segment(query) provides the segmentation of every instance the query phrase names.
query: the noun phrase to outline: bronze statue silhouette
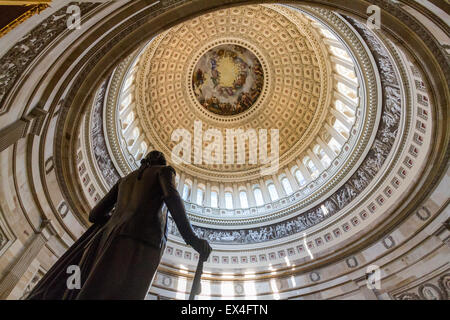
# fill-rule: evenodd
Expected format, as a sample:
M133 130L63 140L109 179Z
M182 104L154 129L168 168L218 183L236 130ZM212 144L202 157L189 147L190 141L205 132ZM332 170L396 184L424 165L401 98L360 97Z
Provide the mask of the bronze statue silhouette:
M97 205L90 212L88 220L94 224L67 251L46 274L29 295L27 299L144 299L151 284L165 248L167 239L167 211L162 210L164 202L175 222L180 233L188 245L192 246L200 255L202 261L207 259L212 249L206 240L201 239L196 236L188 220L182 200L175 186L175 170L167 165L163 154L158 151L151 151L142 161L139 169L120 179ZM67 269L72 264L80 267L81 289L70 289L67 285L68 274Z

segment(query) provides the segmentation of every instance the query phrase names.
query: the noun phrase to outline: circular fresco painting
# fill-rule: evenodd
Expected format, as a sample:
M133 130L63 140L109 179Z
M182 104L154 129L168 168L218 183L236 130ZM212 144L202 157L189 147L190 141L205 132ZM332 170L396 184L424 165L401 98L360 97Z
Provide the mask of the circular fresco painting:
M245 48L237 45L229 44L225 44L213 48L206 52L200 59L195 67L192 82L193 90L197 99L202 106L209 111L219 115L235 115L243 112L249 109L256 101L261 93L264 80L264 76L262 66L254 54Z

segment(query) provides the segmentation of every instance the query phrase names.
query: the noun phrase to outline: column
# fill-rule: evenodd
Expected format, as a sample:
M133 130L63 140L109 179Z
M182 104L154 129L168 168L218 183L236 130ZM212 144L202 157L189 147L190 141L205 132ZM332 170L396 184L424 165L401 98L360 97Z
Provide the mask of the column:
M183 193L184 184L185 180L185 175L183 171L180 176L178 185L177 189L180 195L184 194Z
M346 77L343 76L339 74L334 73L334 77L337 81L342 83L349 87L357 92L358 87L358 83L355 82Z
M35 233L31 241L25 248L21 255L9 271L0 282L0 299L4 300L8 297L20 280L46 243L51 237L57 233L53 226L50 224L50 220L43 220L40 227L39 231Z
M353 280L353 281L357 287L358 287L360 292L366 301L367 300L379 300L377 295L375 291L375 289L370 289L367 287L367 283L366 276L365 276L358 278Z
M333 56L330 56L331 61L335 62L335 63L340 65L352 71L354 71L354 67L353 63L348 60L332 55Z
M355 112L358 106L358 104L341 93L337 91L334 91L334 95L336 99L341 101L344 105L348 106L349 108Z
M264 180L262 179L259 180L260 187L263 197L265 203L269 203L272 202L269 192Z
M325 170L325 169L322 163L318 157L316 155L311 149L308 149L307 152L317 169L318 169L319 173Z
M333 39L325 38L323 38L324 43L331 46L341 49L342 49L346 50L345 49L342 44L338 41Z
M326 123L325 126L326 129L331 136L336 139L337 142L342 146L346 143L346 139L333 127Z
M123 97L125 97L130 93L131 95L133 90L134 91L135 86L134 82L136 81L134 79L132 82L126 90L121 93L122 98ZM128 79L125 80L125 81L126 82Z
M287 177L289 181L294 192L300 188L300 187L296 179L292 174L290 170L287 168L285 168L286 177Z
M206 185L205 196L205 200L204 205L208 207L212 206L211 205L211 186L210 182L207 182Z
M39 135L41 131L47 112L39 107L35 107L29 114L17 120L11 124L5 127L0 130L0 152L4 150L15 143L20 139L26 137L28 134Z
M144 134L141 134L134 142L131 148L130 149L130 153L134 156L135 156L137 151L140 146L141 142L143 142L144 138Z
M255 196L253 193L253 189L249 182L247 182L247 196L248 206L251 207L256 207L256 203Z
M333 108L331 110L332 115L333 115L348 129L346 130L350 132L352 125L348 120L342 113L337 110Z
M238 184L233 184L233 205L235 209L237 208L241 208L241 206L239 192L237 185Z
M137 118L134 118L133 120L128 126L123 133L124 138L125 137L129 137L127 136L129 135L131 130L135 127L136 124L137 126L137 120L138 122Z
M297 165L303 176L307 183L308 183L313 180L310 173L309 172L303 164L299 159L296 159Z
M120 118L125 119L126 119L126 118L130 113L133 109L134 103L133 103L128 106L124 106L124 108L123 106L124 110L118 113L120 113Z
M272 175L272 177L275 187L280 198L286 197L287 194L286 193L278 178L274 175Z
M225 197L224 186L221 182L219 185L219 198L218 200L219 208L225 208Z
M198 182L196 178L194 178L193 181L191 193L190 202L193 203L197 204L197 194Z
M332 162L336 155L332 149L319 137L318 136L316 140L318 143L328 156Z

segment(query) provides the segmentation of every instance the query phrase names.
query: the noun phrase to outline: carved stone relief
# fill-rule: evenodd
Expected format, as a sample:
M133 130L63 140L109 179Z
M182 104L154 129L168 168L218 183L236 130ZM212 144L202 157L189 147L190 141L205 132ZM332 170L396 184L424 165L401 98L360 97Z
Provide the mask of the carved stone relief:
M393 298L396 300L448 300L450 291L450 273L447 272L419 284L402 292L393 294Z
M43 277L45 274L45 272L43 270L39 269L33 276L31 280L27 285L21 297L20 296L20 300L25 300L37 284Z
M92 113L91 128L91 140L93 153L97 164L103 177L110 187L111 187L117 182L120 177L109 155L103 131L103 106L108 80L105 80L97 93Z
M67 11L68 6L75 4L79 6L81 11L82 16L97 6L99 4L84 2L73 2L62 8L46 19L20 40L4 55L0 59L0 114L6 111L5 101L8 94L20 77L23 72L28 68L33 60L60 34L67 28L67 21L69 14Z
M8 241L8 239L4 231L1 227L0 225L0 251L2 250Z

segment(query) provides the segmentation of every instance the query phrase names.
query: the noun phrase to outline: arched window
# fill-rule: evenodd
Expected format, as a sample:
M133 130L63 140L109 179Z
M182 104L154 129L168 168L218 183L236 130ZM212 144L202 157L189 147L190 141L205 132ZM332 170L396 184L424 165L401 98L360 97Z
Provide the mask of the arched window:
M182 198L186 201L188 201L189 198L191 193L191 188L190 184L186 183L185 183L183 187L183 189Z
M122 104L126 107L130 105L129 104L131 103L131 94L127 94L126 97L125 96L122 100Z
M132 132L131 139L128 140L128 147L131 147L137 139L139 136L139 128L135 127L137 128L134 128Z
M318 174L319 173L317 168L314 164L312 160L308 157L306 157L304 161L304 163L310 174L312 178L316 178Z
M348 131L347 127L338 119L335 119L334 125L333 126L336 130L341 131Z
M267 186L271 200L274 201L278 200L279 197L275 186L273 183L274 182L269 182L269 184Z
M205 192L203 188L199 187L198 189L197 187L197 197L196 201L198 205L203 205L204 203L204 198Z
M328 143L328 144L333 151L337 154L339 154L340 151L342 146L338 143L336 139L332 138L331 138L329 142Z
M261 190L259 187L257 187L253 189L255 199L257 206L261 206L264 205L264 201Z
M348 139L349 135L348 133L348 129L342 124L342 122L337 119L336 119L333 125L334 128L346 139Z
M146 143L145 142L141 142L140 146L137 151L136 154L136 160L138 160L138 161L142 159L146 151L147 147Z
M243 208L247 208L249 207L248 202L247 195L245 191L243 189L239 194L241 206Z
M134 118L134 112L130 112L125 119L125 120L122 121L122 129L125 130L126 130L129 125L133 122Z
M287 177L283 177L281 180L282 185L287 195L291 194L293 191L290 183Z
M218 208L218 192L216 191L211 191L211 207L216 208Z
M344 59L352 61L346 50L332 46L329 47L329 48L332 53L332 54L336 56Z
M146 155L148 148L148 146L146 142L144 140L141 144L141 153L142 151L143 155Z
M226 209L233 209L233 197L231 192L225 192L225 205Z
M126 91L131 85L133 80L133 76L132 75L128 77L124 85L123 91Z
M133 129L132 137L135 139L137 139L139 136L140 132L139 127L138 129L137 127Z
M323 149L318 145L316 145L313 149L313 151L321 162L326 169L329 165L330 165L331 161L330 159Z
M320 30L325 37L331 39L335 40L336 38L330 31L324 28L320 28Z
M295 176L300 186L302 186L306 184L306 181L301 173L299 169L297 169L294 174L295 174Z
M331 160L328 155L327 155L323 149L320 149L319 154L319 158L324 166L325 168L329 166L331 164Z

